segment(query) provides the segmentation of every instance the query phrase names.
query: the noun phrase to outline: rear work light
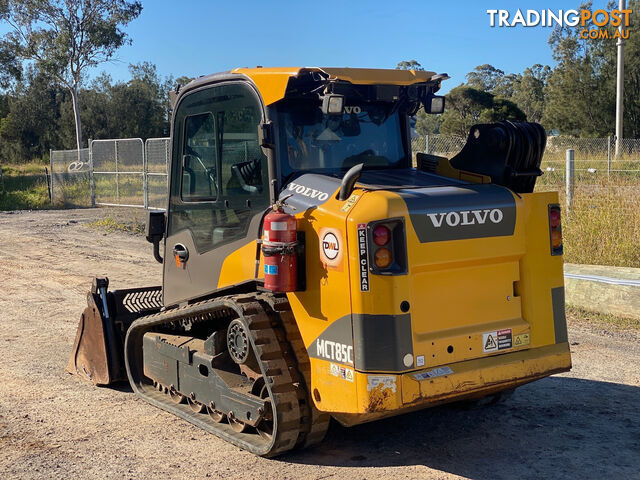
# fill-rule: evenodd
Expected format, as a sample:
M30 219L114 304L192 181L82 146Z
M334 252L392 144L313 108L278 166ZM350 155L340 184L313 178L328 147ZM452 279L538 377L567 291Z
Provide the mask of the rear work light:
M390 275L407 274L407 260L405 226L403 217L384 220L371 222L367 226L367 237L369 248L369 269L373 274Z
M563 254L562 225L561 227L561 210L559 204L552 204L548 206L549 226L551 255L555 256Z

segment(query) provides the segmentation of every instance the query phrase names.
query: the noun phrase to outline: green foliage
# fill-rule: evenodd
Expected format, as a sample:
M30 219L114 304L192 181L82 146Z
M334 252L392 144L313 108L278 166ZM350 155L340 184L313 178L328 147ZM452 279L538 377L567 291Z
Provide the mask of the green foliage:
M2 166L2 170L4 190L0 190L0 210L24 210L50 208L50 204L49 193L44 172L44 166L40 163L35 162L18 168Z
M147 138L168 136L169 131L169 103L168 92L173 84L172 77L162 78L157 74L155 65L146 63L131 65L132 79L126 82L114 82L104 73L96 78L87 89L79 89L79 109L85 135L94 139L140 137ZM0 96L0 163L18 163L47 156L50 149L72 149L75 143L74 115L70 92L46 76L30 68L22 81L18 82L10 93Z
M487 123L505 120L524 121L527 117L514 103L508 100L494 95L488 92L465 86L459 86L450 91L446 96L446 107L445 112L442 116L441 133L461 135L466 136L471 126L477 123Z
M422 135L435 134L440 133L440 128L442 124L442 114L427 114L421 107L416 115L416 121L415 130L418 135Z
M555 28L549 40L554 58L558 63L549 77L546 92L546 101L543 120L546 127L557 131L561 134L573 135L583 137L604 137L613 134L615 122L615 89L617 56L616 41L613 37L616 28L610 26L604 27L611 38L581 39L580 33L582 26L573 27ZM632 27L640 23L640 2L631 0L626 7L634 12L631 15L631 33L625 42L624 107L624 138L640 138L640 38ZM590 2L579 8L591 8Z
M0 19L9 25L9 31L0 38L0 61L3 65L16 66L18 62L30 62L38 72L69 90L73 106L76 142L78 150L84 145L78 105L78 90L88 70L111 59L120 47L132 43L122 28L139 16L143 5L138 1L116 0L3 0L0 4Z
M412 70L423 71L424 69L421 65L420 63L415 60L410 60L408 61L401 61L397 64L396 69L401 70Z
M466 75L467 81L467 85L472 88L486 92L494 92L503 82L505 72L489 64L485 64L476 66L474 70Z

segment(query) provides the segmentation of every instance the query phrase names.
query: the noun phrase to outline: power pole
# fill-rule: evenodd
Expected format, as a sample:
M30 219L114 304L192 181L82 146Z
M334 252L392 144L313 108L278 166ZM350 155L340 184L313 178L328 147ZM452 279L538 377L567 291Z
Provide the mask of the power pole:
M621 21L618 29L620 36L617 43L617 67L616 98L616 132L615 155L617 159L621 152L621 143L623 135L623 119L624 77L624 42L622 36L624 29L624 22ZM625 0L620 0L619 8L621 12L626 9L626 4Z

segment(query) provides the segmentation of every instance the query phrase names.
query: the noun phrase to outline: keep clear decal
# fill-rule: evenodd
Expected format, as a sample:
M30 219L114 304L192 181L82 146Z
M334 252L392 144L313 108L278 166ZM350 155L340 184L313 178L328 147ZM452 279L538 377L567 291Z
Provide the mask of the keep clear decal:
M498 331L487 332L482 334L483 350L484 353L488 353L512 348L513 344L512 339L512 329L503 329Z
M360 290L364 292L370 291L369 280L368 252L367 243L367 228L366 224L358 224L357 231L358 237L359 259L359 268Z

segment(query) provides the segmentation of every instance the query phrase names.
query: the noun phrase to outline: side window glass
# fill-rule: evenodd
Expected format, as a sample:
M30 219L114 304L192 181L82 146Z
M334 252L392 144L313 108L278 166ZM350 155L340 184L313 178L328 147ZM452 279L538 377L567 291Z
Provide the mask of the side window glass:
M244 102L232 110L219 113L219 118L223 132L222 139L222 186L224 195L260 195L263 191L263 165L263 155L258 143L258 137L257 126L260 120L260 113L253 102Z
M182 156L182 199L187 201L204 200L215 200L218 196L218 187L216 165L217 161L214 118L211 112L197 115L189 116L185 119L185 125L184 132L185 138Z
M263 114L258 98L247 85L237 83L216 86L194 93L182 101L176 113L176 131L180 132L181 140L174 150L174 168L181 173L179 178L174 177L169 216L169 234L172 235L186 229L190 230L199 253L203 253L234 241L254 238L257 232L249 232L250 223L268 207L269 201L267 160L259 146L258 129Z

